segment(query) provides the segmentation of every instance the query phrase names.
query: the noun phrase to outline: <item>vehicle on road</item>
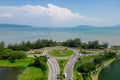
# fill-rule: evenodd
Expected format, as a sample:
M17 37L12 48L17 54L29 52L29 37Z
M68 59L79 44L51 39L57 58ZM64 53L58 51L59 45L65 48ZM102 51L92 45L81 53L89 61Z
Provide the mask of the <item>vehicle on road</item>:
M72 80L72 78L69 78L69 80Z
M57 74L57 79L60 79L60 74Z
M67 76L67 73L64 73L64 78L68 77Z

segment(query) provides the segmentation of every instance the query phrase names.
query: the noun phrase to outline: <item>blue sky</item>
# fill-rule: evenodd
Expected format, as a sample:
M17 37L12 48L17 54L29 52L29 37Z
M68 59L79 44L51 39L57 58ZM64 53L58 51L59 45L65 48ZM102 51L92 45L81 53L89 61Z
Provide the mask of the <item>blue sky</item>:
M86 24L84 25L106 26L119 25L120 23L120 0L0 0L0 23L20 24L22 24L35 26L39 26L56 27L69 27L74 26Z

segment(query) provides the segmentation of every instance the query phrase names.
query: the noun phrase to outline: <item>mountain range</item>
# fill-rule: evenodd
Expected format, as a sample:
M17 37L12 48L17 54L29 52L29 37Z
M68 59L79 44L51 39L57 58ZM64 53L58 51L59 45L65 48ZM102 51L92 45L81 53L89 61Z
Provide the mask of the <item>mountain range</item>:
M105 29L110 29L117 28L118 29L119 28L120 30L120 25L112 26L103 27L99 27L87 25L78 25L80 26L72 27L72 29L102 29L100 28ZM11 24L0 24L0 29L7 28L16 28L18 29L21 28L19 29L24 28L38 28L36 27L27 25L23 25ZM41 28L47 28L47 27L38 27ZM51 27L48 27L48 29L49 28ZM53 28L53 27L52 26L52 28Z
M24 25L11 24L0 24L0 28L32 28L32 26Z

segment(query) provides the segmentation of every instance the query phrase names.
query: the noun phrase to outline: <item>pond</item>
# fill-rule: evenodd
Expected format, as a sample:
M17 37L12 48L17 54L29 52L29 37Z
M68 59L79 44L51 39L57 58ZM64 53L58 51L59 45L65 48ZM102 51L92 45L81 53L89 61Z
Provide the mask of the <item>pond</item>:
M20 72L23 70L15 67L0 67L0 80L18 80L16 79L18 75L18 74L22 73Z
M99 75L99 80L120 80L120 59L117 60L102 70Z

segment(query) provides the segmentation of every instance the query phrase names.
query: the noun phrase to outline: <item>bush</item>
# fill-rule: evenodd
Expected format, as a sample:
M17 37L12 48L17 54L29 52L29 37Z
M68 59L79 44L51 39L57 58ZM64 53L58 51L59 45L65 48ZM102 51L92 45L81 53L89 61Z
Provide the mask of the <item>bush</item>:
M14 57L16 59L22 59L27 57L27 56L24 52L20 51L13 51L9 49L5 49L1 51L0 54L0 59L9 59Z
M13 51L9 49L5 49L1 52L0 53L0 59L8 59L11 55L13 52Z
M35 56L34 61L33 63L29 64L29 66L33 66L39 68L40 68L44 71L46 71L47 67L46 65L47 61L47 57L45 56L41 56L39 57Z
M80 67L78 69L79 72L88 73L89 73L94 70L96 69L96 67L94 63L93 62L90 62L86 63L82 64L84 65L80 65Z
M14 63L15 61L15 56L13 55L8 59L10 63Z
M105 58L108 58L106 59L111 58L117 57L115 56L118 55L114 52L108 51L110 52L104 52L105 56Z

